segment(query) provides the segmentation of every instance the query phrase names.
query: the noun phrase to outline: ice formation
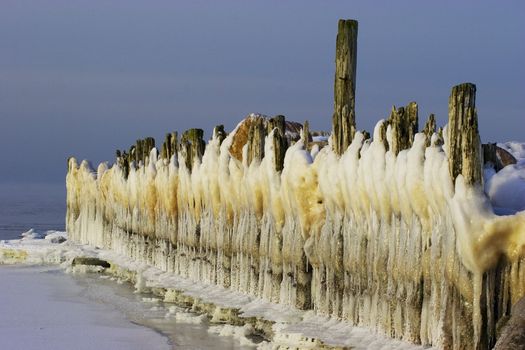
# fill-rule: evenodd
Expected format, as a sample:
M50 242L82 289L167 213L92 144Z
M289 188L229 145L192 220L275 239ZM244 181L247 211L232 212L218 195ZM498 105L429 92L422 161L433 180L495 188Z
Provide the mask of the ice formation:
M424 133L416 133L411 147L396 154L391 151L394 134L382 119L375 127L373 138L365 140L363 133L357 132L351 144L341 157L329 147L306 149L304 137L286 150L282 171L277 171L275 165L275 129L265 137L263 158L247 162L245 145L243 161L231 156L230 149L238 127L223 140L215 131L201 158L196 156L188 169L183 151L165 160L153 148L143 163L130 165L127 177L122 166L102 163L95 173L86 161L79 164L71 157L67 177L67 231L71 240L107 249L195 281L219 285L251 296L301 309L312 309L316 314L344 320L355 326L365 327L398 339L443 348L480 348L494 343L496 323L525 292L525 213L523 203L513 203L512 215L497 215L492 208L502 203L495 189L504 186L506 169L496 174L487 171L486 195L481 186L469 186L460 175L453 181L449 173L446 132L443 146L437 133L429 141Z

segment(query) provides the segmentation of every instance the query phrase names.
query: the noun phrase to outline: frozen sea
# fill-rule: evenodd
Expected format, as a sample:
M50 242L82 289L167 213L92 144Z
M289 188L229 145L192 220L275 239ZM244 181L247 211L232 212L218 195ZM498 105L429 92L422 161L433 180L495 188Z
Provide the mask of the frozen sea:
M181 321L169 315L183 312L148 295L134 293L132 287L94 274L71 275L64 273L59 267L39 266L0 266L0 329L1 349L78 349L119 350L160 349L254 349L242 345L232 337L222 337L208 332L208 324ZM0 240L19 238L20 234L32 228L39 232L50 230L64 230L65 204L65 189L63 185L43 184L0 184Z

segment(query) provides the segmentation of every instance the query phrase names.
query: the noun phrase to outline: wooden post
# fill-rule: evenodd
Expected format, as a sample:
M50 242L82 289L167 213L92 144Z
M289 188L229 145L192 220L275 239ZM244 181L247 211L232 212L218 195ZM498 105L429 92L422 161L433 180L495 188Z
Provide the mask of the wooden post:
M155 146L155 139L152 137L147 137L142 141L144 142L143 155L143 161L145 166L148 161L149 161L149 156L151 151Z
M136 155L136 145L131 145L129 149L128 157L130 166L132 165L132 162L136 163L135 164L135 166L137 166Z
M430 114L425 124L425 128L421 131L426 135L426 147L430 146L431 140L432 135L435 133L436 129L436 123L435 116L434 114Z
M267 125L267 132L268 134L275 128L279 129L280 133L284 135L286 130L286 119L284 115L276 115L268 120Z
M311 137L310 139L309 123L308 120L306 120L303 125L303 127L301 133L301 138L303 142L304 146L305 149L308 150L310 149L309 145Z
M139 163L142 159L142 153L143 155L142 148L142 141L143 140L139 139L136 141L136 145L134 150L135 152L134 157L135 163L138 168L139 164Z
M405 107L406 115L406 120L408 131L408 137L410 146L412 145L414 138L415 134L418 133L418 106L416 102L412 101Z
M250 126L248 134L247 145L248 149L247 160L247 165L250 165L254 160L261 161L264 156L264 145L266 134L266 127L264 118L256 118Z
M165 138L161 148L160 157L163 159L169 159L170 148L171 142L171 133L167 133L165 136Z
M392 152L396 155L402 150L410 148L413 142L414 136L418 131L418 106L416 102L411 102L405 107L401 107L397 109L393 106L388 122L390 123L392 135Z
M185 156L186 164L187 169L191 172L193 165L196 160L200 161L205 150L205 142L203 141L203 137L204 133L202 129L197 129L193 128L186 131L182 134L179 150Z
M379 140L377 141L381 141L383 144L385 148L385 150L388 150L387 130L388 126L388 122L383 122L380 127L379 130L379 136L378 134ZM365 140L370 138L370 134L366 131L363 131L364 139Z
M453 87L449 100L449 115L447 139L448 147L449 169L450 174L453 180L461 173L464 177L467 184L482 184L481 144L478 129L477 112L475 106L475 102L476 86L471 83L465 83Z
M116 163L117 165L122 171L125 179L127 179L129 174L129 160L130 156L124 151L117 150L116 153Z
M177 150L178 134L177 132L173 132L171 133L169 150L168 159L170 159L173 155L177 156Z
M166 133L164 144L163 142L161 153L161 158L165 159L170 160L172 155L176 154L177 136L177 132Z
M338 32L336 42L336 67L334 87L334 111L332 121L333 126L332 137L333 149L336 154L341 155L351 143L356 130L355 115L355 95L356 73L357 47L358 21L353 20L339 20L338 27Z
M286 128L285 117L282 115L278 115L268 120L268 133L275 129L278 129L274 132L272 141L274 144L275 170L278 172L282 171L284 163L284 158L286 151L288 147L288 141L286 138Z
M217 125L214 129L213 133L219 140L219 144L222 144L227 135L227 134L224 129L224 125Z

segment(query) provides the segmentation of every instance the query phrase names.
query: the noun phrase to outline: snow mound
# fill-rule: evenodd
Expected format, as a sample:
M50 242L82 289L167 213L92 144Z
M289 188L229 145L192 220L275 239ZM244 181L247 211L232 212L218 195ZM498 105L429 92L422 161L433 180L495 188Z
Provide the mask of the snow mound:
M516 159L518 163L508 165L497 173L491 168L484 169L485 188L485 192L490 199L492 205L496 213L506 215L513 214L517 212L525 210L525 143L512 142L500 143L497 145L513 155Z

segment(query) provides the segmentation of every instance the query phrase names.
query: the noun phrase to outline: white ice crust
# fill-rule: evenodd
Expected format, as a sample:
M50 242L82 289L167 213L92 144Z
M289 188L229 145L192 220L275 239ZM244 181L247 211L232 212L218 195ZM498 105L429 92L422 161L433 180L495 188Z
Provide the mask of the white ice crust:
M445 128L445 144L441 147L435 134L428 148L424 134L416 134L412 147L395 155L385 147L385 142L391 142L391 131L387 130L386 140L381 139L380 131L384 120L375 126L373 140L366 140L358 131L349 147L340 158L328 146L308 153L301 140L287 149L282 173L275 172L272 133L266 138L264 158L249 165L232 157L229 152L235 130L221 143L214 134L201 161L194 162L190 173L183 159L172 158L168 164L157 158L156 151L152 151L147 166L131 168L127 181L118 167L99 166L98 176L94 176L86 161L79 165L71 158L67 179L68 197L67 226L73 240L112 250L139 259L140 242L130 243L124 231L137 232L156 239L177 242L178 249L174 265L170 265L168 244L148 260L159 268L201 282L199 293L206 289L205 284L232 278L229 293L236 292L235 303L255 295L263 299L281 303L285 307L295 305L298 299L296 284L305 276L303 254L312 268L312 306L319 315L342 317L358 327L365 327L403 339L441 346L449 315L441 310L457 310L446 289L452 284L472 307L475 339L479 339L481 330L480 303L483 273L494 267L503 254L513 265L507 286L513 298L524 294L525 268L521 268L525 243L525 193L523 162L507 167L496 174L485 170L485 188L466 185L461 175L453 182L449 174ZM256 255L261 270L283 275L282 282L276 287L268 274L253 275L249 268ZM217 266L232 265L231 274L220 268L211 268L199 258L212 252ZM411 303L419 297L422 279L427 287L419 310L415 310ZM341 297L334 291L339 282L354 292ZM506 146L520 155L523 149L512 143ZM389 306L392 297L399 301L395 309ZM186 283L169 273L176 283ZM355 290L356 286L363 286L364 293ZM342 310L340 315L332 315L333 310ZM110 228L103 220L110 217ZM195 235L198 226L200 235Z

